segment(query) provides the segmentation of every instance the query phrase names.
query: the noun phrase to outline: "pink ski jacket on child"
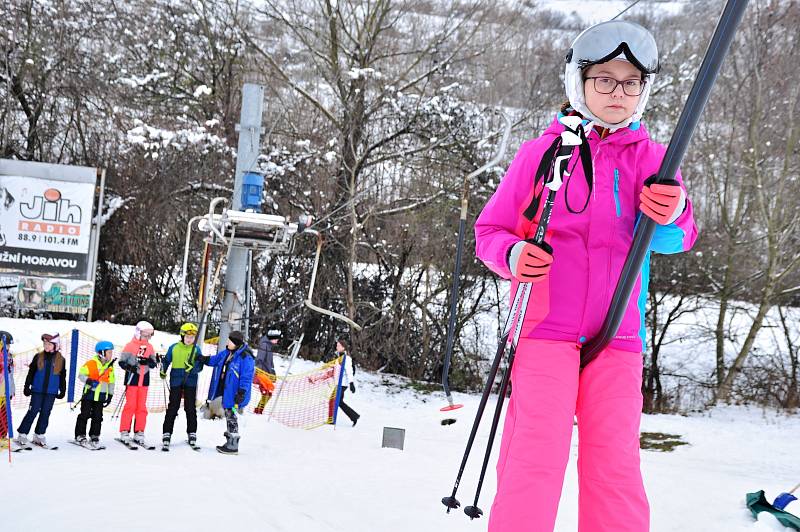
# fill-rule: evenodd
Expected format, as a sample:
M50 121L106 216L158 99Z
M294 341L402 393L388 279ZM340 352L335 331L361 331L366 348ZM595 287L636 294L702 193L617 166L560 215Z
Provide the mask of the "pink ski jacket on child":
M635 226L640 216L639 197L644 181L657 172L666 151L665 147L650 140L644 125L635 122L602 138L594 128L587 134L595 174L591 195L576 148L569 166L572 174L558 192L545 240L553 247L553 262L547 282L534 284L522 331L524 337L585 343L600 331L633 238ZM507 259L511 247L520 240L533 237L538 219L529 220L522 214L531 203L535 173L543 155L564 128L556 118L542 136L522 145L502 181L476 221L476 255L491 269L505 279L512 278ZM619 330L609 347L642 353L646 345L644 320L649 274L649 254L634 289ZM657 226L650 249L663 254L677 253L691 249L698 235L688 195L685 211L671 225ZM574 213L567 210L566 196L573 211L580 211L589 198L584 212ZM513 281L511 294L515 292L517 282ZM684 186L680 174L675 177Z

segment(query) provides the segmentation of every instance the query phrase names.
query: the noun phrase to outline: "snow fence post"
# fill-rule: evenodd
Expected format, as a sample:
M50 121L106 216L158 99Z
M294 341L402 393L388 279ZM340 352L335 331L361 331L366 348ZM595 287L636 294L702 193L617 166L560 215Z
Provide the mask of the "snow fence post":
M73 403L74 401L75 380L77 376L77 363L79 332L77 329L73 329L71 337L70 360L68 391L68 403Z
M335 403L333 415L333 424L335 429L336 424L337 416L339 408L339 404L341 399L341 393L343 376L345 369L345 364L347 355L345 353L341 358L340 374L337 385Z
M3 337L3 347L2 351L3 365L3 374L4 386L5 404L7 423L7 434L9 441L9 450L10 448L10 440L14 437L12 415L10 402L11 398L9 372L9 355L7 345L7 339Z

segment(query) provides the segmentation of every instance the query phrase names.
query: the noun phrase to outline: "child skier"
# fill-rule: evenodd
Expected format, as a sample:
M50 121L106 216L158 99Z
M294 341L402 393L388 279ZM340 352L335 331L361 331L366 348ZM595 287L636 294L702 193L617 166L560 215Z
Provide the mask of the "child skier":
M135 417L133 443L146 447L144 436L147 414L147 408L146 404L150 380L149 370L156 367L156 361L155 350L149 341L154 333L154 328L148 321L139 321L135 327L134 338L123 348L119 364L125 371L124 383L126 387L125 398L125 405L121 414L120 433L120 441L127 446L132 445L130 434L132 421Z
M238 454L238 444L240 437L238 430L237 410L242 411L249 402L254 373L254 356L244 339L241 331L231 331L225 349L211 357L197 355L197 359L210 366L215 366L210 385L214 398L222 396L222 404L227 422L226 444L215 447L219 452L225 454Z
M99 341L95 347L96 355L84 364L79 370L79 379L84 383L80 405L81 409L76 422L75 431L75 443L93 450L105 448L99 444L99 438L103 416L103 408L108 406L112 402L115 378L112 358L114 346L110 341ZM86 437L86 430L87 422L91 419L89 431L90 441Z
M162 361L160 376L164 380L170 367L169 380L170 388L169 401L162 431L162 450L168 452L175 420L182 398L187 422L188 442L192 447L196 446L197 415L196 410L196 403L198 375L202 368L202 361L196 358L201 353L195 342L198 329L194 323L184 323L179 330L181 341L171 345Z
M30 364L23 392L25 396L31 396L31 401L27 412L18 428L17 443L22 446L28 445L27 436L34 422L38 416L32 443L41 447L47 448L45 433L48 426L50 414L56 398L61 399L66 395L66 381L65 360L60 351L60 344L59 335L43 334L41 338L43 345L43 350L36 355Z
M349 388L352 394L356 392L354 373L354 365L348 349L347 341L343 338L338 338L336 344L336 357L344 356L344 373L340 382L339 389L339 407L348 417L351 421L354 427L361 416L355 410L344 402L345 391Z
M273 351L273 346L277 344L281 337L281 331L276 328L268 328L262 336L259 341L256 359L256 366L271 375L275 375Z
M278 329L267 329L259 341L259 345L255 361L256 371L254 382L259 388L261 395L259 402L254 410L254 414L263 414L264 408L274 392L275 387L274 383L276 379L272 347L278 343L282 332Z
M9 346L13 343L13 336L9 333L5 331L0 331L0 440L6 440L8 437L8 422L6 404L6 394L8 394L8 400L12 400L15 394L13 358L12 359ZM2 353L7 352L8 367L4 367L4 361ZM6 377L8 380L8 388L6 391Z
M511 378L513 390L506 417L497 467L498 486L489 521L489 531L553 531L568 456L574 415L578 424L579 531L643 532L649 530L649 508L639 467L639 427L642 403L641 384L644 337L644 303L647 293L649 262L647 258L617 335L605 350L580 373L580 346L600 330L641 214L659 223L650 249L660 253L676 253L691 249L698 233L680 175L667 184L651 184L665 153L665 147L651 141L641 119L658 65L656 41L645 28L627 21L611 21L592 26L576 37L567 56L565 83L568 100L561 113L583 117L594 170L593 175L585 175L577 148L569 165L572 173L558 192L544 247L531 243L545 201L540 201L543 183L533 181L538 167L565 127L556 119L540 138L524 143L503 180L475 223L477 256L493 271L512 281L512 295L522 281L533 283Z

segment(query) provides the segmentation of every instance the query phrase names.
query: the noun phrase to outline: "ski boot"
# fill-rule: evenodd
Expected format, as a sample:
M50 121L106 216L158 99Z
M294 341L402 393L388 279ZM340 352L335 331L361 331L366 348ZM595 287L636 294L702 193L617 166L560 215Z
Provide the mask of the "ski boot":
M188 439L187 441L190 447L195 450L199 450L200 449L198 445L197 444L197 438L196 433L188 433Z
M34 434L33 438L32 439L32 443L40 447L47 448L48 446L46 441L46 437L44 435Z
M18 433L17 437L11 440L11 446L13 451L28 450L32 450L33 448L31 442L27 438L27 434ZM16 446L16 449L13 448Z
M162 445L161 450L165 452L169 451L171 439L171 434L169 433L163 433L162 438Z
M95 436L92 436L88 444L88 447L93 450L98 450L105 449L105 446L101 445L99 442L99 437Z
M145 437L143 431L135 432L133 440L134 444L148 450L154 450L156 445L150 445L145 442Z
M132 442L131 436L129 431L122 431L121 430L119 439L122 443L126 445L130 445Z
M216 447L217 451L223 454L227 454L234 455L238 454L238 443L240 436L236 433L231 433L225 432L226 442L225 444Z

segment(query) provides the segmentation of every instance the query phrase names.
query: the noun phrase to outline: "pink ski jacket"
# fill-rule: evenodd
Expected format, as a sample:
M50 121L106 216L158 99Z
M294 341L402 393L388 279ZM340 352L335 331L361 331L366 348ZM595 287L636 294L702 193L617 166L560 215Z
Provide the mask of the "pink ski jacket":
M547 282L534 284L522 331L523 337L568 341L583 344L597 334L600 330L633 238L635 226L640 216L639 195L645 180L657 172L666 150L664 146L651 141L643 124L636 122L603 138L593 129L587 134L595 174L591 197L576 148L569 165L572 174L558 192L545 240L553 247L553 262ZM534 174L544 153L564 128L556 118L541 137L524 143L515 157L504 178L476 221L476 255L493 271L507 279L512 278L507 259L510 249L519 240L533 238L539 214L531 221L522 215L533 199ZM609 346L629 351L642 352L646 345L644 317L649 277L649 253L630 299L620 328ZM687 205L682 215L672 224L657 227L651 246L652 251L669 254L685 251L693 247L698 231L693 219L692 206L687 196ZM588 206L577 215L566 208L565 194L573 211L580 211L588 198ZM511 294L515 293L518 284L513 280ZM676 179L684 186L679 172Z

